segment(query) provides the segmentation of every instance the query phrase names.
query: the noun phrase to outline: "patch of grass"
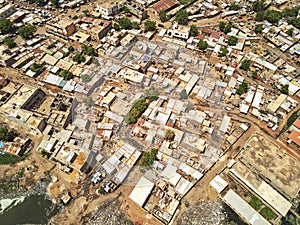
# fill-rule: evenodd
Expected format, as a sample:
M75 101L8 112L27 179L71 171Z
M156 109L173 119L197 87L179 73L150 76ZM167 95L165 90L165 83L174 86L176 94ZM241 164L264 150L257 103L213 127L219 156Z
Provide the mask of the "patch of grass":
M266 219L270 221L271 220L275 219L276 215L269 207L265 206L260 212L261 215Z
M281 131L279 135L280 135L286 131L286 129L287 131L289 127L295 122L299 115L298 116L299 110L298 110L294 112L288 119L286 124Z
M255 209L255 210L259 210L263 204L260 199L259 199L255 196L252 195L251 198L250 203L251 207Z

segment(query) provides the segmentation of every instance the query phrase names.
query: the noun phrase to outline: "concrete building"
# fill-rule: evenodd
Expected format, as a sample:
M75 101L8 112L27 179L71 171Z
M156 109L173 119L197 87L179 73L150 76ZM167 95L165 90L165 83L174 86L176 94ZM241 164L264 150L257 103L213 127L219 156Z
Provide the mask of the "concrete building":
M172 37L174 37L187 40L189 37L190 27L186 26L178 25L176 22L174 25L173 23L172 29L168 29L167 34L168 35Z
M114 1L116 0L108 0L110 1L105 1L99 4L97 2L96 6L95 11L99 13L104 18L108 19L112 16L113 16L117 14L123 10L125 6L126 2L126 0Z
M10 4L8 4L6 5L1 8L0 9L0 20L1 20L5 19L11 15L15 12L16 12L15 6Z
M46 30L47 32L64 39L68 38L70 36L75 33L76 29L75 25L72 20L68 19L62 19L57 23L53 23L53 21L50 21L46 26Z

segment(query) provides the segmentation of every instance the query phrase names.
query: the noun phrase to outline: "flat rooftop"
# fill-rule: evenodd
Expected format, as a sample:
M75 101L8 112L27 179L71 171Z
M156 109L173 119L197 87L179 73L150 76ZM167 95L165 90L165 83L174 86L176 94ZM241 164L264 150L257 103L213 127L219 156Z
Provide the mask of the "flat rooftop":
M236 193L232 190L230 189L223 198L224 201L239 215L249 224L254 225L266 225L271 224L266 220L257 212L246 202Z
M245 146L245 150L241 152L237 159L245 165L252 171L260 175L265 181L271 185L281 193L290 198L295 198L300 190L300 163L277 145L271 141L261 134L257 133L250 137Z
M24 84L16 91L4 105L2 105L1 109L7 113L10 114L17 110L15 109L20 109L23 105L34 93L38 88L25 84Z

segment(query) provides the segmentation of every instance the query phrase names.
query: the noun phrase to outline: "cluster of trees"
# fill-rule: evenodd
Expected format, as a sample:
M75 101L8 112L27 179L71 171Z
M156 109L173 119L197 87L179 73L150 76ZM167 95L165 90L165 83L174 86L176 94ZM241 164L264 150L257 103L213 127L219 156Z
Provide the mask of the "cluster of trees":
M136 123L136 122L138 119L147 108L148 106L145 98L141 98L134 102L134 103L130 111L125 117L125 122L130 123L128 124Z
M37 30L37 29L34 25L28 24L26 25L25 25L19 28L18 30L18 34L24 39L28 39L32 37Z
M82 74L81 81L85 83L86 83L90 81L91 81L91 77L89 75L85 74L83 76Z
M235 46L238 42L238 38L234 36L230 36L228 39L228 44L231 46Z
M248 83L244 82L242 82L237 89L237 92L236 93L240 95L241 95L247 92L249 88Z
M69 79L73 78L74 75L72 74L73 73L68 70L62 70L60 74L60 76L64 78L66 80L71 80Z
M44 71L44 67L43 64L39 64L34 62L30 67L30 69L31 71L37 73L35 74L39 74L43 72Z
M190 36L194 36L193 37L198 35L199 33L198 29L196 25L191 25L190 28Z
M177 11L175 17L175 19L179 24L186 25L188 24L188 14L186 10L181 9Z
M226 47L222 47L219 52L218 55L220 57L225 57L229 52L227 48Z
M276 24L284 17L288 20L288 23L298 28L300 28L300 20L297 16L300 9L300 7L287 8L282 11L284 12L282 12L275 10L268 10L264 11L265 7L265 1L263 0L258 0L253 3L252 7L253 9L256 13L256 18L254 18L258 21L261 21L266 20L271 23Z
M83 63L87 60L86 59L82 53L76 53L73 57L73 61L78 63L81 64L79 63Z
M184 89L178 94L180 95L180 99L187 99L188 97L188 95L185 89Z
M4 43L9 47L7 48L11 48L9 49L16 47L17 44L15 43L14 38L10 37L5 37L4 39L3 37L3 41L2 39L3 43Z
M194 0L179 0L180 4L185 5L190 3Z
M206 50L207 46L208 48L208 43L204 40L200 39L197 45L199 49L203 51Z
M10 32L12 28L13 24L9 19L3 19L1 20L0 21L0 30L2 34L6 34Z
M255 32L258 33L262 33L263 29L263 25L261 24L257 24L255 27Z
M14 137L14 132L10 131L6 128L4 127L0 127L0 141L12 141Z
M145 167L153 165L153 163L156 158L158 151L158 149L154 148L152 148L150 152L143 152L142 155L140 163L140 166Z
M84 44L81 46L81 50L82 54L90 56L95 56L96 54L96 53L95 49L91 46L89 46Z
M251 65L251 61L247 59L243 60L240 66L240 68L246 71L248 71L249 70Z
M146 20L144 23L144 28L145 32L150 31L155 31L156 29L156 22L151 20Z
M166 22L168 18L167 19L167 14L165 10L161 10L159 14L159 15L161 22Z
M132 23L130 19L126 17L123 17L118 20L118 23L115 23L113 26L116 31L119 31L121 29L140 29L140 24L134 20ZM156 23L155 21L147 20L144 23L144 30L147 31L155 31L156 29Z
M230 10L238 11L240 8L239 4L234 2L235 3L232 3L229 7Z
M158 99L159 93L154 87L152 87L150 88L146 90L145 89L144 96L151 101L154 101Z
M170 141L174 140L175 136L175 134L173 130L169 129L168 128L165 132L165 139L169 140Z
M284 94L288 95L289 93L289 85L287 84L285 85L283 85L281 89L281 92Z
M219 27L220 31L221 31L227 34L227 33L231 32L232 24L230 22L228 23L222 21L219 23Z
M90 97L88 97L83 101L84 103L87 107L91 107L94 103L92 99L92 97L88 96Z

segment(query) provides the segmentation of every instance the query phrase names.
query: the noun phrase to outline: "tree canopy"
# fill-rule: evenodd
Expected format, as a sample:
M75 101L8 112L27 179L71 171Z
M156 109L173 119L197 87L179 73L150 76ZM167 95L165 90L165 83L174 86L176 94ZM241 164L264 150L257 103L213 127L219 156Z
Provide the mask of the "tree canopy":
M218 55L220 57L225 57L229 52L227 48L226 47L222 47L219 52Z
M140 162L140 166L146 167L149 166L153 165L153 163L156 158L158 151L158 149L154 148L152 148L150 152L151 153L147 152L144 151L142 154Z
M18 33L23 39L27 39L33 36L34 34L37 30L37 29L34 25L28 24L29 25L25 25L21 27L18 29Z
M188 95L185 89L184 89L178 94L180 95L180 99L187 99L188 97Z
M288 95L289 93L289 85L287 84L288 85L283 85L281 89L281 92L284 94Z
M133 23L132 21L132 28L135 29L139 30L140 28L140 24L138 22L134 21Z
M267 10L266 12L265 10L264 17L267 21L271 23L276 24L282 19L282 13L280 11L274 10Z
M13 23L8 19L3 19L1 20L0 21L0 30L2 34L6 34L7 33L11 30Z
M246 71L250 69L251 61L247 59L246 59L244 60L243 60L240 66L241 69L246 70Z
M145 32L150 31L155 31L156 29L156 22L151 20L146 20L144 23L144 28Z
M263 0L257 0L253 3L252 7L255 12L259 12L264 10L265 6L265 1Z
M167 14L165 10L161 10L159 13L160 20L163 22L166 22L167 20Z
M203 51L207 49L208 45L208 43L204 40L200 39L197 45L199 49Z
M242 82L237 89L237 92L236 93L240 95L241 95L247 92L249 88L248 83L244 82Z
M199 33L198 29L196 25L191 25L190 28L190 36L197 36Z
M144 93L145 97L151 101L157 100L159 95L159 92L154 88L152 87L146 90L145 91Z
M264 19L264 11L260 11L256 13L256 15L255 20L258 21L263 21Z
M83 44L81 47L82 53L85 55L91 56L95 56L96 54L96 53L95 49L91 46Z
M91 81L91 77L89 75L85 74L83 76L82 74L81 81L85 83L86 83L90 81Z
M6 37L2 40L8 47L9 48L13 48L17 46L15 45L17 45L12 37Z
M136 100L133 105L130 111L125 117L125 121L130 124L135 123L142 114L147 108L149 106L147 106L145 98L141 98L137 100Z
M230 36L228 39L228 44L231 46L235 46L238 42L238 38L234 36Z
M258 33L262 33L263 29L263 25L261 24L257 24L255 27L255 32Z
M78 63L81 64L79 63L83 63L87 60L86 59L82 54L83 53L76 53L73 57L73 61Z
M236 11L240 9L240 7L238 3L232 3L229 7L230 10L232 10Z
M30 67L30 70L38 74L42 73L44 71L44 67L43 64L39 64L34 62Z
M181 9L177 11L175 16L175 20L180 24L186 25L188 22L188 14L186 10Z
M8 130L8 129L4 127L0 127L0 141L12 141L14 137L14 133L13 132Z
M84 100L84 104L89 107L91 107L94 103L91 97L90 96L88 97Z
M120 18L118 22L119 22L121 29L130 29L132 28L132 24L130 19L126 17L121 17L123 18Z
M168 128L165 132L165 139L169 140L170 141L174 140L175 136L175 134L173 130L169 129Z
M60 76L67 80L71 80L69 79L73 78L73 76L72 72L71 72L68 70L62 70L60 74Z

